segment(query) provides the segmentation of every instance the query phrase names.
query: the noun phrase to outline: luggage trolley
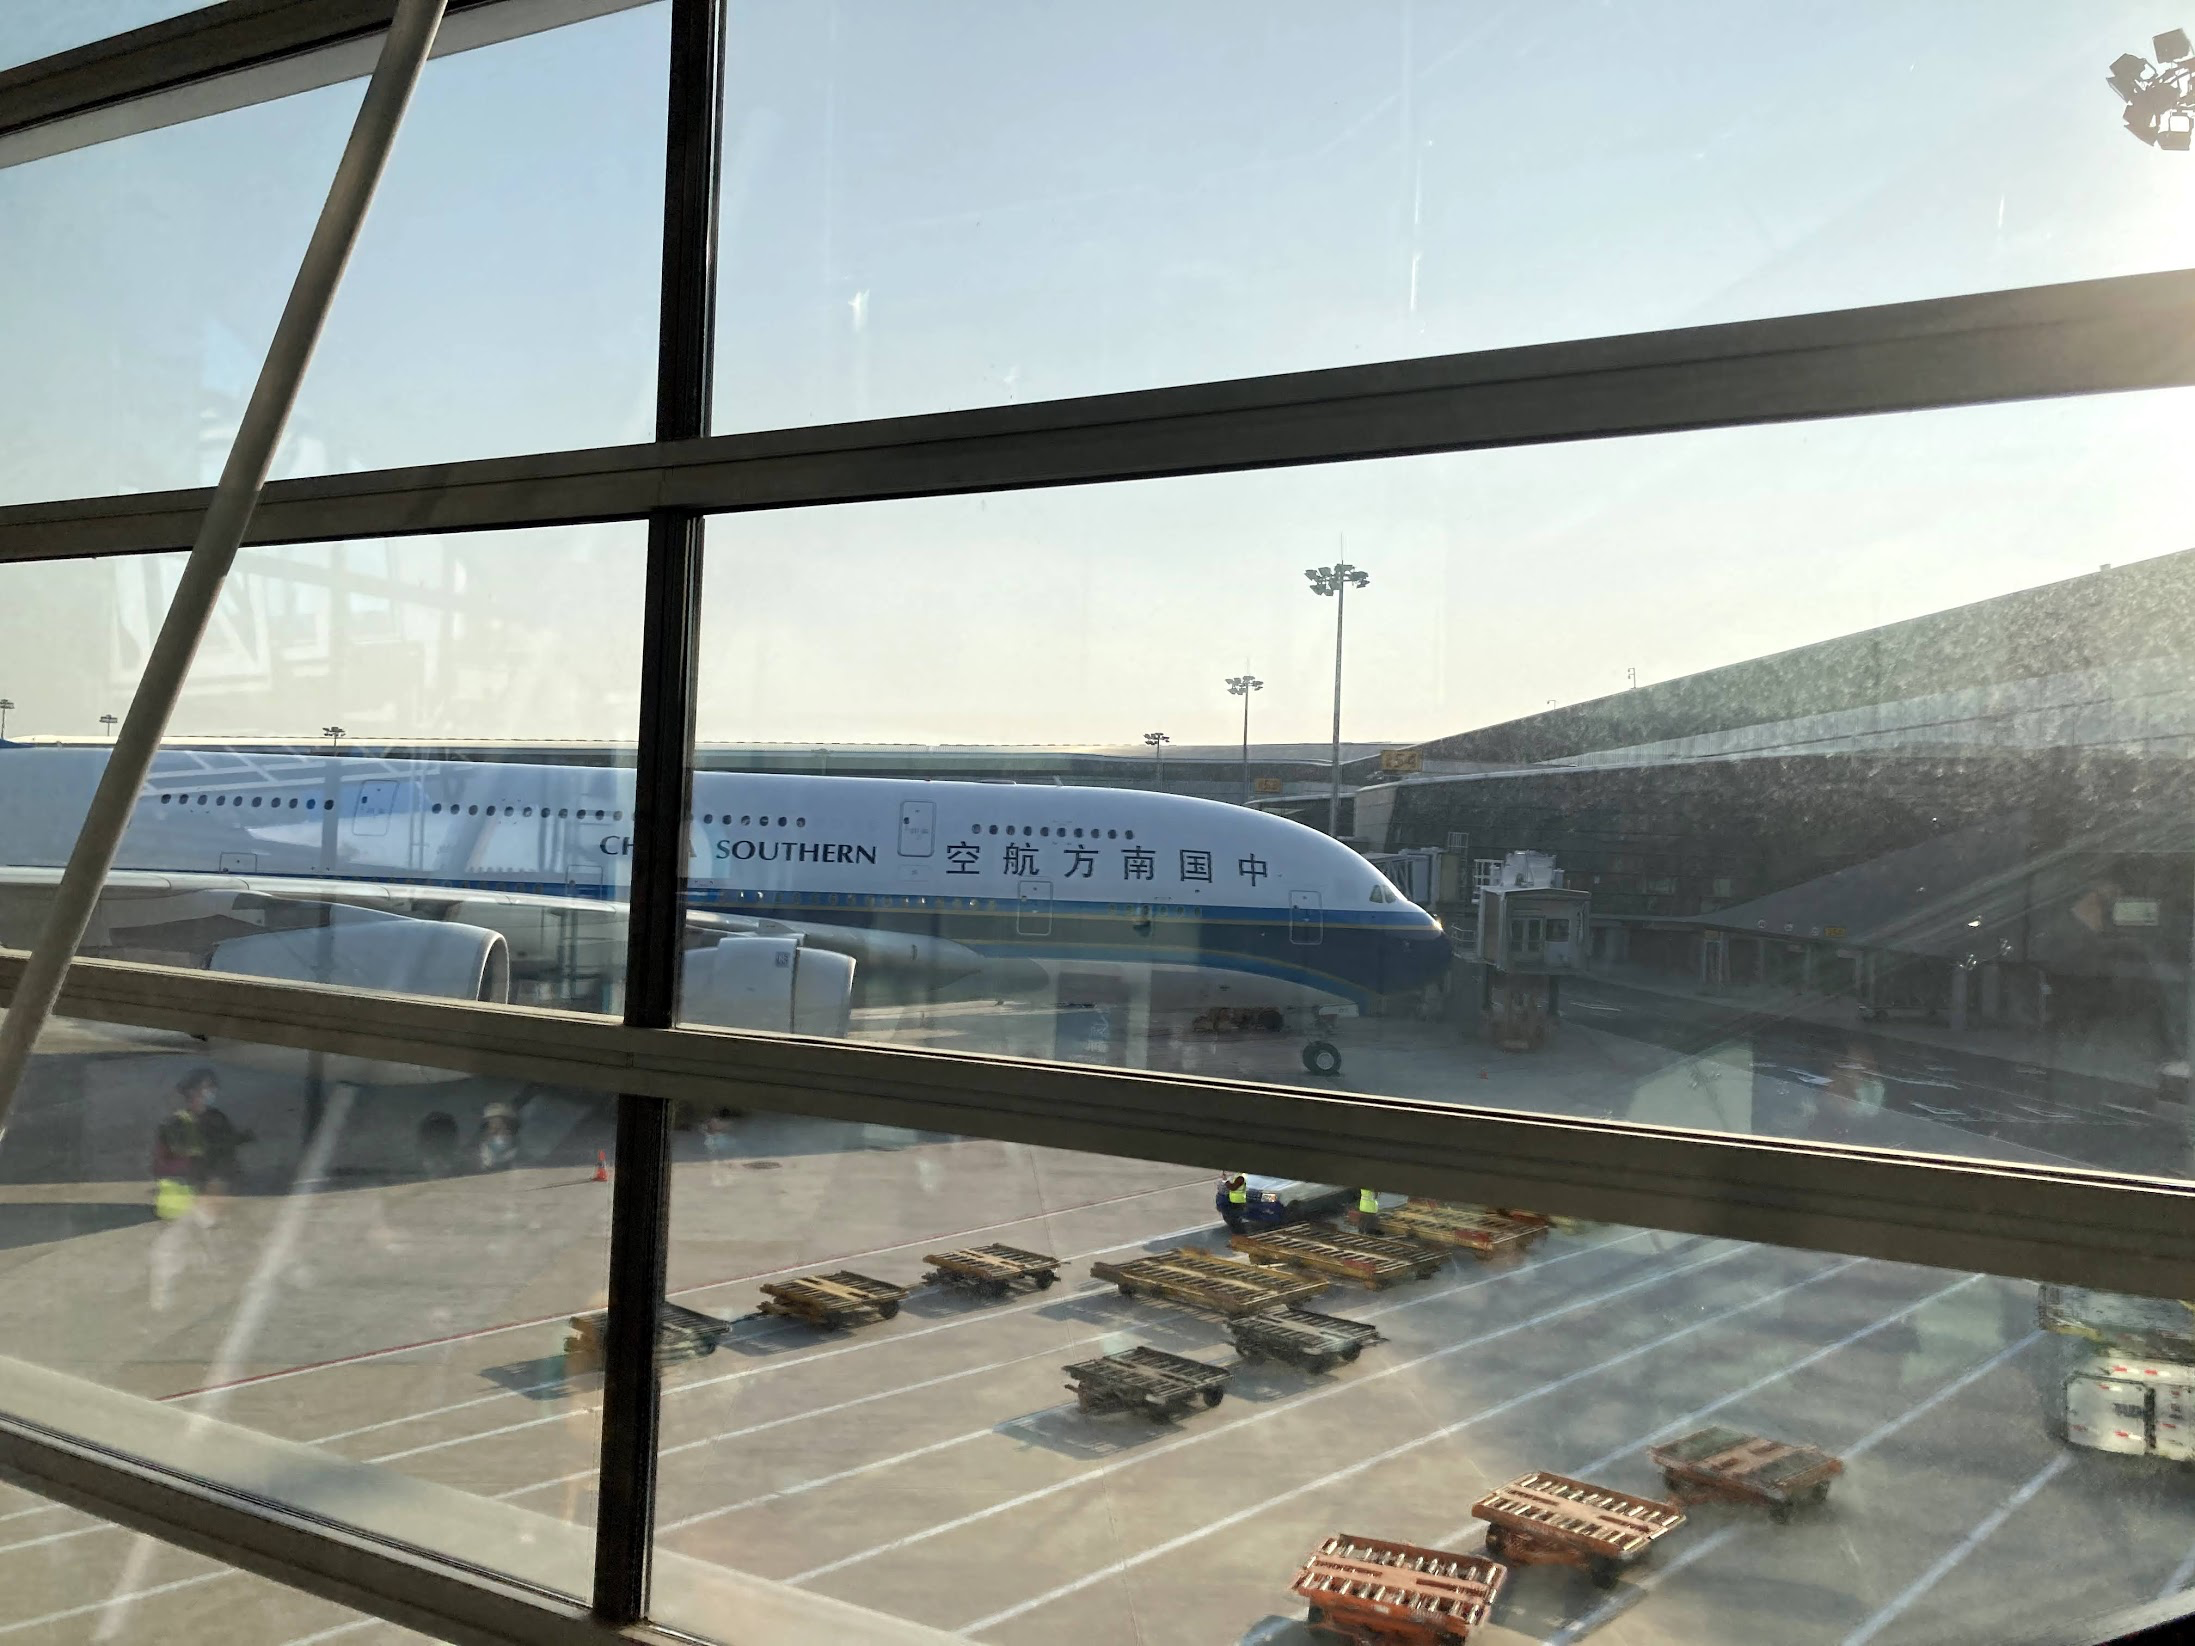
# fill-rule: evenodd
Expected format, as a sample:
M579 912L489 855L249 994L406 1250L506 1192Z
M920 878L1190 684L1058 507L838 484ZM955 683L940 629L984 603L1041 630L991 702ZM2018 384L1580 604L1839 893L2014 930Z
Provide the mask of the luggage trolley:
M949 1286L987 1296L1004 1297L1018 1282L1028 1281L1035 1289L1046 1289L1057 1281L1058 1258L999 1244L927 1254L923 1260L933 1267L924 1277L927 1283Z
M1414 1240L1380 1236L1316 1223L1246 1232L1231 1237L1230 1246L1257 1262L1291 1265L1331 1277L1355 1281L1375 1290L1404 1281L1428 1278L1446 1265L1449 1250Z
M1313 1630L1340 1636L1360 1646L1459 1646L1489 1613L1507 1575L1506 1568L1490 1559L1353 1534L1338 1534L1327 1539L1299 1571L1291 1587L1308 1605L1307 1621Z
M1470 1510L1475 1517L1487 1520L1486 1554L1513 1564L1565 1564L1584 1568L1599 1587L1614 1587L1622 1569L1645 1555L1655 1541L1684 1523L1685 1515L1677 1505L1542 1471L1527 1474L1483 1496Z
M667 1301L662 1302L657 1324L657 1363L661 1365L712 1354L732 1329L732 1322ZM571 1331L564 1343L564 1354L568 1376L602 1369L605 1359L606 1310L570 1317Z
M1123 1295L1152 1297L1229 1317L1301 1302L1327 1289L1325 1280L1224 1258L1198 1248L1184 1247L1171 1252L1118 1264L1099 1262L1090 1265L1094 1278L1115 1283Z
M1226 1324L1238 1353L1246 1361L1272 1359L1312 1372L1325 1372L1340 1363L1355 1361L1365 1346L1382 1340L1379 1330L1370 1324L1285 1306L1231 1318Z
M1196 1405L1213 1408L1221 1402L1231 1371L1143 1345L1127 1351L1069 1365L1064 1368L1080 1409L1091 1414L1136 1409L1155 1422L1173 1422Z
M1842 1460L1812 1447L1783 1442L1721 1426L1711 1426L1649 1450L1648 1457L1660 1469L1672 1497L1683 1503L1714 1499L1767 1506L1772 1520L1786 1521L1796 1508L1825 1502L1832 1482L1844 1469Z
M1534 1219L1520 1219L1491 1209L1413 1198L1401 1206L1387 1209L1375 1215L1355 1214L1360 1226L1372 1233L1406 1237L1414 1241L1469 1250L1482 1261L1510 1252L1521 1252L1548 1234L1548 1223Z
M832 1329L872 1319L887 1320L895 1317L909 1289L846 1270L826 1275L808 1276L785 1282L766 1284L760 1312L797 1319L821 1328Z

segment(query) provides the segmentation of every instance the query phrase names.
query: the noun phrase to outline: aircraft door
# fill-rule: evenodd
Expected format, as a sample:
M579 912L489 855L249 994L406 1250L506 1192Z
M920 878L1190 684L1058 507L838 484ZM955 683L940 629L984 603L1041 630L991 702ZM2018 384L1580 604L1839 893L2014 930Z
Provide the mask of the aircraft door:
M389 780L372 780L359 785L351 811L352 832L361 837L377 837L386 834L389 819L394 807L397 783Z
M1317 891L1291 891L1290 896L1290 942L1297 945L1316 945L1321 942L1323 919L1321 897Z
M927 858L933 856L935 845L935 803L927 800L910 800L900 804L898 820L898 854L903 857Z
M1052 921L1051 884L1048 880L1026 880L1019 883L1017 910L1017 932L1021 935L1041 936L1050 934Z

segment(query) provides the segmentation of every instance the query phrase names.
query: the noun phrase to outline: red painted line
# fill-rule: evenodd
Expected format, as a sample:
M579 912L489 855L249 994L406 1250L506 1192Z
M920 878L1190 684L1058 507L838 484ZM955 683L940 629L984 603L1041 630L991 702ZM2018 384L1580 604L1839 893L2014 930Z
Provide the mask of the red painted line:
M751 1272L670 1290L666 1296L683 1296L824 1264L849 1261L853 1259L1022 1224L1198 1186L1210 1180L1209 1174L1193 1181L1113 1196L964 1228L916 1236L904 1242L814 1258L782 1268ZM341 1367L433 1347L471 1341L570 1319L570 1310L559 1313L459 1332L228 1380L156 1397L161 1402L182 1400L322 1370Z

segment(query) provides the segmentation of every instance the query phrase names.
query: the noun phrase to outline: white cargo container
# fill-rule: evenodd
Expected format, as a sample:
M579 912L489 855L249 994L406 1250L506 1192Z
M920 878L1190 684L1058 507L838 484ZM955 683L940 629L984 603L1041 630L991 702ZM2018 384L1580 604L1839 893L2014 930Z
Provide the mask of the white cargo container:
M2195 1368L2174 1362L2123 1359L2107 1354L2090 1359L2065 1378L2065 1437L2072 1443L2101 1451L2135 1455L2154 1455L2178 1461L2195 1461Z
M2057 1415L2069 1443L2105 1452L2195 1462L2195 1311L2178 1301L2046 1285L2038 1293L2038 1323L2047 1331L2086 1342L2065 1344L2069 1357L2059 1368Z

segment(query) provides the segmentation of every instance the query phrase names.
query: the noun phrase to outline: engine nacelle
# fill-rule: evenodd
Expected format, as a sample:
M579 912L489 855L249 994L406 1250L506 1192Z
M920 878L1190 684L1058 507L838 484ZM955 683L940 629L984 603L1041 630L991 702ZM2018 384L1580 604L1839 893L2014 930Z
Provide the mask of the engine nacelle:
M350 909L335 909L326 925L263 932L218 943L207 962L209 971L282 981L319 983L357 991L405 994L501 1004L509 1001L510 963L502 935L479 927ZM277 1073L359 1085L423 1085L466 1078L460 1072L428 1066L217 1040L208 1044L224 1060Z
M211 953L208 970L274 980L311 982L358 990L505 1004L509 1000L510 962L503 936L480 927L346 909L325 925L260 933L219 943Z
M754 936L726 937L710 948L690 950L685 954L681 993L681 1020L695 1024L842 1038L849 1028L855 961L845 955L807 947L799 937Z

